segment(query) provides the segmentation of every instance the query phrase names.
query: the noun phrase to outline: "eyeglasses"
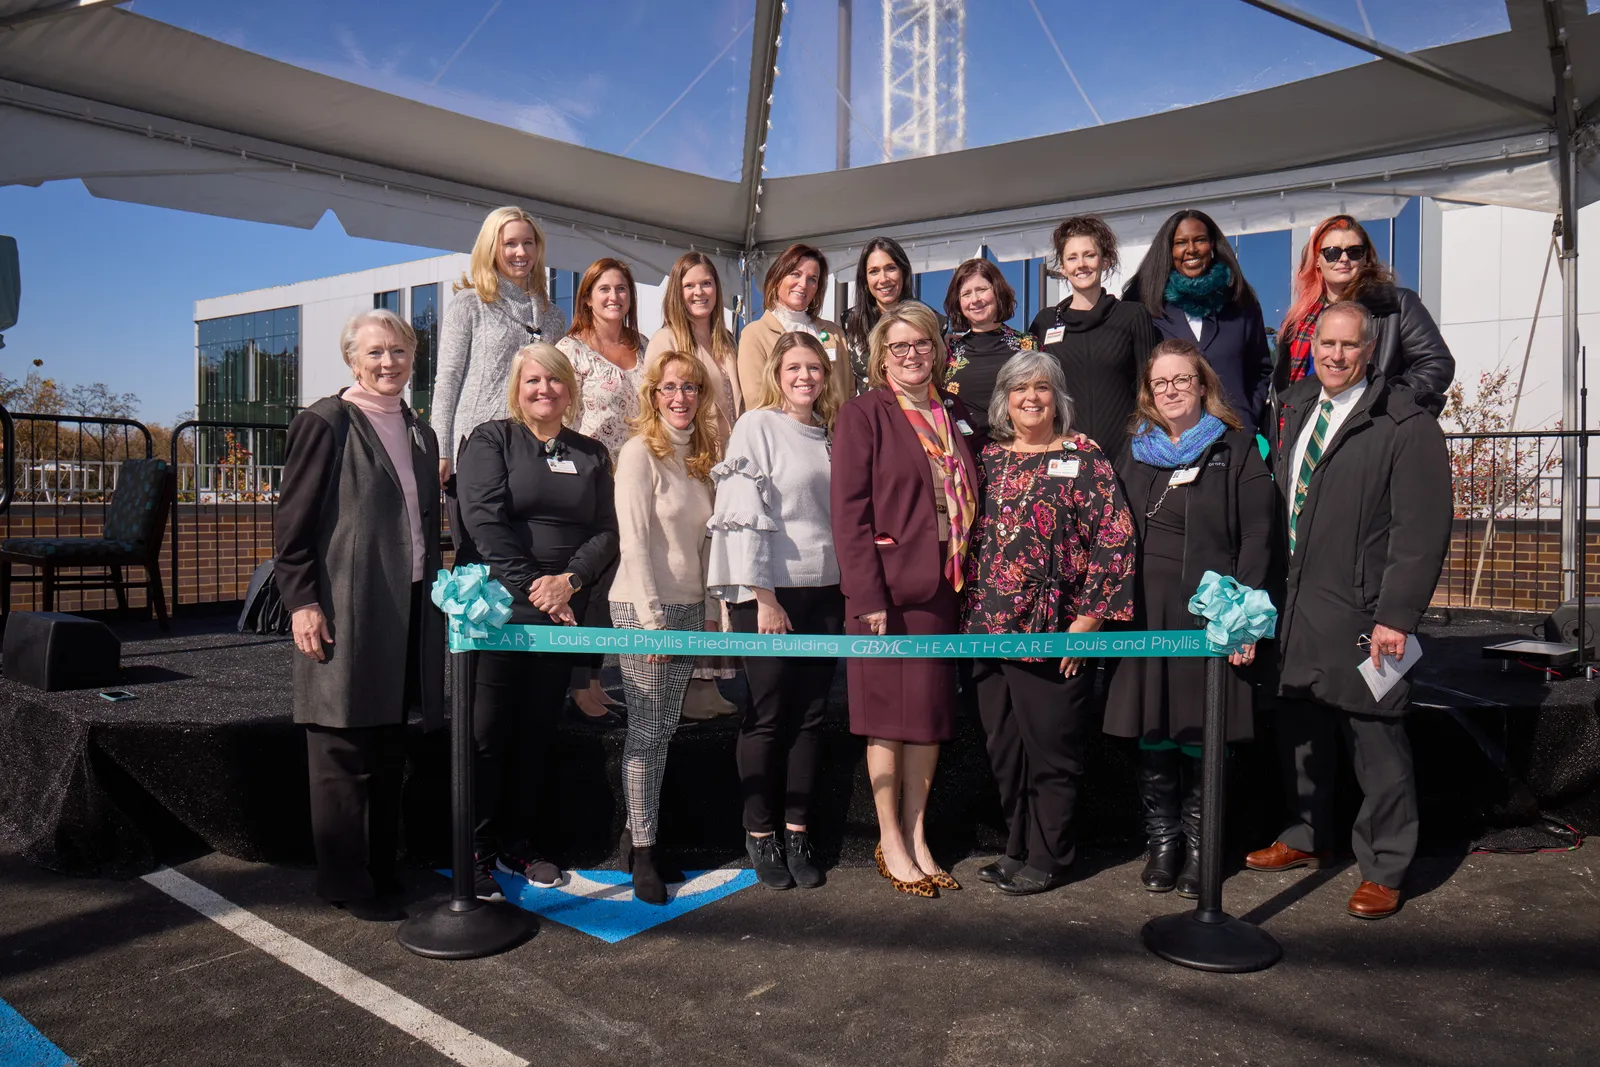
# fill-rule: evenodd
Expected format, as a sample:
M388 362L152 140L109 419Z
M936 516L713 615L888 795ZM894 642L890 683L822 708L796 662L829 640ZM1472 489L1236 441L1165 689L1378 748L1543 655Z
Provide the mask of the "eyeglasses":
M1160 394L1167 392L1169 388L1173 391L1186 391L1190 389L1199 376L1193 373L1175 376L1169 379L1165 378L1159 378L1149 381L1153 393Z
M910 355L913 350L919 355L928 355L933 351L934 343L928 339L922 339L915 342L898 342L887 344L888 353L898 359L903 359Z
M1342 257L1347 256L1353 262L1360 262L1364 260L1367 253L1367 247L1364 243L1341 247L1332 246L1320 248L1320 254L1325 262L1331 265L1338 262Z
M701 392L701 387L692 383L675 384L671 383L657 387L657 393L669 396L681 395L689 399L696 396Z

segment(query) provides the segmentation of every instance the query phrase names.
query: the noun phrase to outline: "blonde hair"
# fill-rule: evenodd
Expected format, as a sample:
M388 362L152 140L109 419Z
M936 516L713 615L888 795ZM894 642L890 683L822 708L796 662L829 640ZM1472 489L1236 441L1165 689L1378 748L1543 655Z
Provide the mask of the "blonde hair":
M942 391L944 385L948 355L936 314L927 306L916 301L903 301L886 309L869 336L868 380L871 388L882 388L888 385L886 366L887 358L887 332L894 324L903 323L920 332L933 343L931 382Z
M1170 432L1171 427L1160 413L1150 383L1151 370L1155 361L1164 356L1177 356L1188 360L1206 392L1201 405L1203 411L1216 417L1232 430L1242 431L1243 425L1238 416L1226 402L1224 389L1217 374L1198 347L1194 343L1178 338L1169 338L1158 343L1151 352L1137 386L1135 411L1130 422L1130 432L1137 435L1147 426L1160 428L1164 432Z
M520 348L513 356L507 381L507 406L511 419L533 431L534 427L523 411L520 402L520 389L522 373L527 362L531 361L564 383L569 393L569 402L562 419L563 425L573 426L580 408L579 399L580 387L574 370L566 355L553 345L545 342L536 342Z
M680 255L673 265L667 279L663 296L663 317L678 351L693 352L695 348L693 322L683 295L684 280L688 272L695 267L703 267L710 273L715 289L715 307L711 324L711 355L719 362L736 353L735 341L724 320L722 283L713 261L704 253L693 251Z
M813 335L800 331L791 331L782 334L766 358L759 384L759 398L754 410L782 410L783 396L780 380L783 358L792 348L805 347L818 357L824 372L822 385L813 404L813 416L822 427L831 428L838 406L838 400L832 384L833 366L821 342Z
M548 303L545 257L546 240L538 221L525 209L515 206L504 206L493 210L485 218L471 252L468 271L454 284L454 292L472 288L483 303L495 303L499 298L499 281L498 260L501 235L505 226L514 221L526 222L533 229L536 250L525 288L542 310Z
M712 426L714 406L707 403L707 381L703 366L697 358L677 351L670 351L663 354L646 369L639 389L640 411L631 421L635 435L642 438L649 451L658 459L672 462L675 447L665 433L665 423L655 403L657 391L670 366L681 367L680 378L699 387L699 400L690 429L686 471L690 477L709 482L711 469L721 459L722 447Z
M340 334L340 350L345 363L353 369L356 343L361 328L367 325L381 325L399 336L415 357L417 342L415 330L397 314L387 309L372 309L358 312L347 321Z

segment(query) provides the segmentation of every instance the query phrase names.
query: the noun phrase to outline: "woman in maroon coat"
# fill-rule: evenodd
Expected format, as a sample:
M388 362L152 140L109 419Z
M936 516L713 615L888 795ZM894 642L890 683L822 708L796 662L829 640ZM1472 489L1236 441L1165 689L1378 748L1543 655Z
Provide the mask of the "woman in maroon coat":
M842 406L834 426L831 518L846 605L846 633L857 635L917 635L956 632L968 536L977 511L976 470L969 441L974 429L965 406L941 390L947 358L937 317L923 305L908 301L886 310L870 335L869 390ZM879 869L901 891L924 897L960 886L933 860L924 835L924 813L941 743L953 737L955 725L955 660L885 658L847 661L851 732L868 737L867 759L880 831Z

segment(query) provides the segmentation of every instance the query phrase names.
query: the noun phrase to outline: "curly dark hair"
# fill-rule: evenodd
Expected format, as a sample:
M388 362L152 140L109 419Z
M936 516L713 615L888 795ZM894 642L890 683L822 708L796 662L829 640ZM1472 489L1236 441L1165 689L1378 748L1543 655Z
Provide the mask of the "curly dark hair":
M1116 237L1109 225L1098 215L1083 215L1066 218L1056 227L1051 238L1053 253L1050 264L1051 270L1060 274L1062 251L1067 240L1076 237L1086 237L1094 241L1100 254L1102 271L1107 275L1115 273L1119 265Z

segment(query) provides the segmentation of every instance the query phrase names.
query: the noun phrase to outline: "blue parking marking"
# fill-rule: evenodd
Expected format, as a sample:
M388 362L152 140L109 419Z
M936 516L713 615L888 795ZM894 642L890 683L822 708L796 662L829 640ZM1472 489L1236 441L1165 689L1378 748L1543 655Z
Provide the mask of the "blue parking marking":
M67 1056L7 1003L0 999L0 1067L76 1067L76 1062Z
M612 870L571 871L565 884L551 888L537 888L520 879L497 871L494 876L509 903L609 943L618 942L758 883L754 872L745 868L686 871L686 882L667 886L669 898L665 906L638 902L633 895L629 873Z

